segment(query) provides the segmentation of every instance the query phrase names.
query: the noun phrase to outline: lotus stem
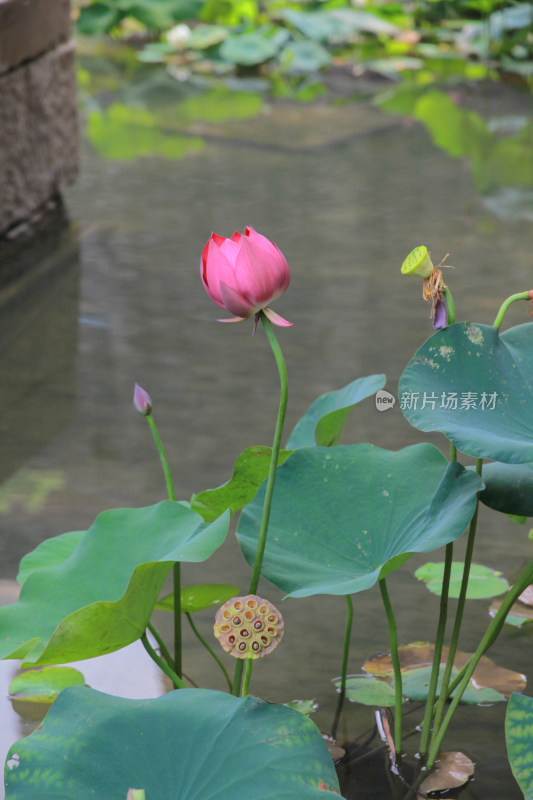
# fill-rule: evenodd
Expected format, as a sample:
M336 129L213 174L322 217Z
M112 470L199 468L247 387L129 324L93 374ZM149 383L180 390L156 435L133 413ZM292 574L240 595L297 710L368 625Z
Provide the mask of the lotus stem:
M379 586L388 622L391 657L394 672L395 690L395 709L394 732L394 744L396 752L397 761L401 762L402 746L402 711L403 701L401 668L399 659L397 629L395 618L386 583L386 579L382 578L379 582Z
M249 588L249 594L256 594L259 582L266 543L278 460L288 399L288 382L286 366L281 349L272 329L270 322L262 311L259 314L266 335L273 352L278 369L280 381L280 398L277 421L275 431L267 480L263 510L253 571ZM243 664L241 660L236 663L232 690L234 695L239 696L243 669Z
M436 635L433 662L425 709L420 746L420 758L422 763L427 753L430 738L435 699L437 690L443 643L447 620L450 578L453 559L453 543L449 543L446 547L446 552L438 623Z
M349 649L353 620L353 604L351 595L346 595L347 613L345 629L343 653L341 672L341 682L340 691L332 727L331 735L335 739L345 697Z
M176 689L181 689L186 688L186 684L181 679L155 651L150 644L145 633L141 637L141 641L146 651L152 659L170 679Z
M243 680L241 696L243 697L247 697L249 692L249 686L252 672L253 664L253 659L249 658L245 659L244 658L245 664L244 678Z
M163 640L151 622L149 622L147 626L148 629L156 641L159 647L162 656L170 668L174 670L174 664L171 656Z
M463 617L474 547L479 507L479 492L478 494L474 514L470 523L465 555L462 580L456 613L449 648L448 656L444 672L441 689L435 712L435 717L431 744L438 735L443 716L445 704L449 695L449 688L452 670L457 648ZM481 478L483 460L478 458L476 462L476 472Z
M181 567L180 562L175 562L173 566L173 588L174 610L174 667L178 675L182 676L182 630L181 607ZM152 415L148 414L146 418L152 433L156 447L158 452L166 483L168 498L171 501L175 501L175 493L172 478L168 461L164 448Z
M448 288L445 288L443 292L444 301L446 309L446 314L447 324L450 325L455 323L455 307L452 294Z
M430 748L427 765L428 770L432 768L439 753L443 738L463 694L481 658L494 642L498 636L505 621L506 617L517 598L533 581L533 562L531 562L518 580L507 594L489 626L478 647L463 670L463 674L446 715Z
M499 329L502 323L506 313L512 303L521 300L529 300L533 301L533 290L513 294L502 303L492 327Z
M200 642L215 660L223 673L230 692L232 689L232 681L226 668L220 659L199 632L194 622L190 613L186 613L187 619L193 632Z

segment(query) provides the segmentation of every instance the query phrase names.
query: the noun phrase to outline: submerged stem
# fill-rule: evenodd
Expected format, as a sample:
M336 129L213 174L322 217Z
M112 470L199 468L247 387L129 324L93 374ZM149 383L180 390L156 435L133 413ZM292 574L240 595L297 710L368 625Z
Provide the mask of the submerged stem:
M340 691L332 727L331 735L335 739L345 697L349 649L353 619L353 604L351 595L345 595L347 606L347 613L345 629L342 664L341 671L341 682Z
M449 543L446 547L445 561L441 595L439 616L435 644L432 668L425 709L420 746L420 758L422 762L425 758L429 744L432 725L433 710L437 690L443 644L447 620L450 576L453 559L453 543Z
M261 310L260 317L266 335L272 350L278 369L280 381L280 400L268 474L262 516L254 565L248 593L253 595L257 592L266 543L278 460L288 399L288 380L286 366L281 349L273 331L271 323ZM233 695L239 696L243 669L243 659L238 659L235 669L232 690Z
M533 582L533 562L531 562L522 575L507 594L489 626L478 647L463 670L463 676L452 699L449 709L434 740L431 744L427 765L428 770L432 768L439 752L442 741L456 709L474 671L481 658L494 642L499 634L507 616L513 604L521 593Z
M382 578L379 582L379 586L387 618L388 625L392 664L393 664L395 687L395 709L394 732L394 744L396 751L396 760L399 764L401 760L402 748L402 711L403 701L401 668L399 659L397 629L395 618L386 583L386 579Z

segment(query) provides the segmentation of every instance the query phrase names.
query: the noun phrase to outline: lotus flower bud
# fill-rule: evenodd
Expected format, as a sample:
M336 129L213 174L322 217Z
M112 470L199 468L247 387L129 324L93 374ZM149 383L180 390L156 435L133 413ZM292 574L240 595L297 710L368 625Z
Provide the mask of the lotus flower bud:
M262 311L271 322L280 326L288 326L293 325L267 306L287 290L290 282L290 271L285 257L275 244L247 225L244 235L236 231L230 239L213 233L203 250L201 258L201 276L204 287L209 296L217 305L236 316L218 321L239 323Z
M447 317L447 311L446 304L444 299L439 297L436 301L433 313L433 318L432 322L434 330L439 330L447 326L448 322Z
M133 402L134 406L139 413L144 416L150 416L152 409L152 400L149 394L141 387L136 382L135 384Z
M411 251L402 264L401 271L403 275L417 275L423 278L428 278L435 269L426 246L418 246Z
M241 597L234 597L229 600L217 610L214 628L214 632L224 650L235 657L245 659L255 659L263 657L277 647L283 636L284 623L281 614L270 602L255 595L248 595Z

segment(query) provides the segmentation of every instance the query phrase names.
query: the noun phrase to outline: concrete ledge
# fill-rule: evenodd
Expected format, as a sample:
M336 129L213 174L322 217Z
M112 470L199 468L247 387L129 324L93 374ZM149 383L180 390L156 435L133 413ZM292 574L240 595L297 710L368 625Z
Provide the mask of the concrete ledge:
M75 179L78 171L78 133L74 45L68 42L27 63L0 76L0 208L0 236L10 228L26 218L50 198L59 193L61 188ZM0 8L6 5L6 0L0 0ZM31 0L37 4L45 0Z
M52 49L57 45L68 41L70 37L70 0L0 0L0 75L27 61L35 58Z

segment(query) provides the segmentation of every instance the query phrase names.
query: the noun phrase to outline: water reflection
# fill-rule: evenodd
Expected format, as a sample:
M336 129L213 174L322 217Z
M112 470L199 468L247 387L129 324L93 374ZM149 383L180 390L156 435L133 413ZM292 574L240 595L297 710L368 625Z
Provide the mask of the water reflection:
M277 403L277 373L261 333L251 337L251 325L218 326L216 311L201 289L198 272L200 251L212 230L227 235L249 223L275 241L286 255L292 270L292 285L275 309L296 324L280 334L291 381L287 431L316 397L364 375L385 371L391 393L411 353L430 334L429 309L419 297L420 287L398 273L403 258L416 244L427 243L437 262L448 250L456 270L450 278L459 317L491 322L503 297L531 285L529 229L489 214L464 163L434 146L426 130L363 103L335 110L324 106L277 106L251 118L224 122L199 153L175 163L156 156L121 162L106 159L85 143L81 181L68 195L68 208L81 230L79 277L75 249L57 249L59 269L35 295L35 304L14 306L0 332L3 461L2 578L12 582L21 556L47 536L88 527L102 508L150 504L164 497L164 486L149 432L131 404L135 380L152 394L156 419L167 447L180 499L228 480L237 454L252 444L270 444ZM252 690L272 700L318 698L317 724L329 729L336 699L330 680L339 674L345 603L341 597L283 601L279 592L264 584L260 591L283 610L287 631L281 647L254 669ZM504 756L502 707L462 710L450 741L480 763L476 784L464 796L518 798ZM402 641L434 638L433 621L438 603L412 576L418 557L404 565L390 580ZM513 578L528 547L527 534L507 518L482 509L479 560ZM424 438L406 423L398 407L380 414L370 398L356 407L343 441L369 441L395 449ZM388 647L388 636L375 590L355 596L355 621L350 670L358 673L366 657ZM250 575L233 537L206 565L190 565L185 571L185 583L234 582L244 591ZM531 663L532 633L512 628L490 652L496 662L527 674ZM141 695L161 690L157 678L136 678L145 655L123 650L118 682ZM186 632L186 668L199 684L224 689L218 670L199 655L193 635ZM473 649L489 618L484 602L470 603L462 650ZM368 729L369 710L350 705L341 727L343 737ZM115 690L113 661L105 657L98 678L85 677L96 688ZM3 705L2 750L23 730ZM201 612L197 624L203 636L211 638L212 614ZM157 611L154 624L169 637L171 633L170 615ZM509 322L527 321L525 308L513 308ZM14 668L4 663L2 697ZM427 437L446 449L442 437ZM40 512L35 514L36 484Z

